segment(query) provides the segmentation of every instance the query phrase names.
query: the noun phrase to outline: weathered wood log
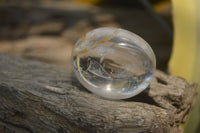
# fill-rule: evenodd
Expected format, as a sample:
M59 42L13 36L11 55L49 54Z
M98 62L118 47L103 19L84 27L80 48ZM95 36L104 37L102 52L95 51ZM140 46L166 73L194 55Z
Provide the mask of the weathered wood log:
M162 72L157 70L149 88L137 96L126 100L112 101L101 98L87 91L74 77L70 69L63 69L34 61L29 61L16 57L4 54L0 54L0 132L16 132L25 133L34 132L38 133L43 132L55 133L88 132L95 133L93 132L111 133L124 132L139 133L143 132L162 133L173 133L182 132L179 127L180 123L183 123L195 100L196 90L196 83L189 83L181 78L167 75Z

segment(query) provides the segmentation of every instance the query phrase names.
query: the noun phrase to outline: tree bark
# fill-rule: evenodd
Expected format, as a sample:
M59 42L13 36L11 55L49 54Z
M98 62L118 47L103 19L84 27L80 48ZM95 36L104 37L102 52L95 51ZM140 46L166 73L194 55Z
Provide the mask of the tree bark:
M29 61L13 56L4 54L0 54L0 132L41 133L39 132L58 133L84 133L82 132L91 133L113 133L111 132L118 133L139 133L143 132L162 133L172 133L183 132L179 127L180 123L185 123L185 119L194 103L196 94L196 89L197 85L178 77L168 75L158 70L155 73L155 75L149 87L142 93L130 99L114 101L104 99L93 94L86 90L76 79L73 75L70 68L63 69L35 61Z

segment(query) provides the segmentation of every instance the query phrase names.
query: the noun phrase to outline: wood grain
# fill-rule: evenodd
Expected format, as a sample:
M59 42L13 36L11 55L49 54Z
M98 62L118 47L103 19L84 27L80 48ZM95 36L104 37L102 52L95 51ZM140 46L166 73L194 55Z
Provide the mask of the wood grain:
M78 82L69 68L64 69L38 62L25 60L18 57L5 54L0 54L0 132L40 133L42 132L55 133L96 133L119 133L140 133L144 132L161 133L173 133L182 132L179 125L184 122L187 115L194 103L196 94L196 89L197 85L194 83L190 83L181 78L168 75L158 70L155 73L154 79L146 90L140 94L132 98L126 100L112 101L101 98L89 92Z

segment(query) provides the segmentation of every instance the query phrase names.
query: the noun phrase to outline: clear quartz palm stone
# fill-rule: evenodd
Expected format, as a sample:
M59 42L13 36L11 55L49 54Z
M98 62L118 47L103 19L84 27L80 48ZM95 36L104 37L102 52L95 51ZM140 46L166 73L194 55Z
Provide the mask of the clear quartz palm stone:
M110 99L124 99L129 98L136 95L144 90L149 84L152 79L156 65L155 56L150 46L142 38L135 34L125 30L118 28L107 27L95 29L87 33L80 38L75 45L72 54L73 68L75 72L76 76L83 86L92 92L100 96Z

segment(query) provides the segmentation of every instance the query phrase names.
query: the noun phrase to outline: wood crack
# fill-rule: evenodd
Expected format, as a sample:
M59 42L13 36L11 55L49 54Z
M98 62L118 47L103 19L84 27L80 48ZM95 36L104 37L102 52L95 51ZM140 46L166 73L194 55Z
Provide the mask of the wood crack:
M33 133L29 128L24 126L24 125L13 124L12 122L8 122L4 120L0 119L0 127L4 127L2 128L2 132L7 132L5 131L13 132L28 133ZM1 132L1 128L0 130Z

